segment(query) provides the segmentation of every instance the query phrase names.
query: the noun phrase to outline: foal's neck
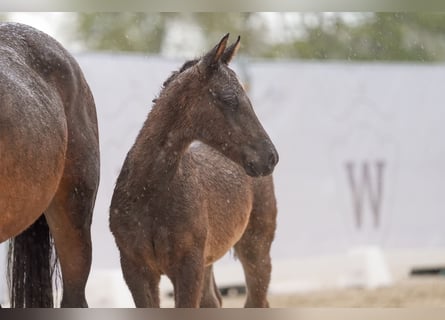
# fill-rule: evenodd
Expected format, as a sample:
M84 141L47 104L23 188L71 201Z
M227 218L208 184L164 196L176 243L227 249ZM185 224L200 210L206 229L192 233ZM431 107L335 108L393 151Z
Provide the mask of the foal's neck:
M166 185L170 179L172 179L176 172L180 163L183 154L192 141L187 131L191 129L188 125L185 120L181 118L181 106L177 105L177 99L168 99L158 99L148 116L146 121L137 139L139 142L134 145L140 150L135 150L138 157L142 162L141 165L146 182L154 186Z

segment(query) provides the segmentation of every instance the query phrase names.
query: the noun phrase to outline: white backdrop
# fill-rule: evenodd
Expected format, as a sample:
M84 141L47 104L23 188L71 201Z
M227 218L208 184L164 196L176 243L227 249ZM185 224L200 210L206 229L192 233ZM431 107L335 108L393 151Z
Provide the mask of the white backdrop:
M249 79L250 96L257 114L276 145L280 155L280 161L274 174L279 208L278 228L272 254L274 258L281 259L339 252L356 245L378 245L386 249L445 248L445 146L443 140L445 133L445 108L443 104L445 76L445 65L367 64L275 62L253 62L242 68L234 65L244 79ZM95 265L99 267L115 267L116 251L107 224L108 209L115 180L125 156L151 107L151 101L159 92L162 83L169 74L180 66L182 62L150 57L115 55L90 54L77 56L95 97L99 117L102 161L101 182L95 211L93 235L95 250ZM357 228L353 200L354 191L361 210L362 222L361 228ZM349 179L347 163L352 165L352 183ZM379 180L377 168L379 162L383 162ZM374 214L378 215L379 225L374 225ZM368 169L368 178L362 176ZM380 183L380 196L376 194ZM378 207L377 213L373 209L373 205ZM351 183L357 186L351 190Z

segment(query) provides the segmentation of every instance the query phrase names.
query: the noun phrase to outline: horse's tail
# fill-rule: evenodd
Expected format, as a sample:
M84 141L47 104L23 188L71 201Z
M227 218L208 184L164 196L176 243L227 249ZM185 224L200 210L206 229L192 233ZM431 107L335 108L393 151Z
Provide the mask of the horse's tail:
M16 308L34 307L49 308L54 307L53 279L53 275L57 264L57 260L54 248L53 241L45 216L42 214L37 221L21 234L10 240L9 244L8 261L8 281L10 293L10 301L11 307Z

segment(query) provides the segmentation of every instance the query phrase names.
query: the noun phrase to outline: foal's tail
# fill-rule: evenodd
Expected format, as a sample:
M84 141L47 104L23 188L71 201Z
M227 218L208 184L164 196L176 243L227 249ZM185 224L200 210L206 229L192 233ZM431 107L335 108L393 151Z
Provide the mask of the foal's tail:
M12 308L38 307L45 308L50 308L54 306L53 293L53 282L52 277L57 265L57 260L54 248L53 241L45 216L42 214L37 221L21 234L10 240L9 244L8 261L8 281L10 292L10 302Z

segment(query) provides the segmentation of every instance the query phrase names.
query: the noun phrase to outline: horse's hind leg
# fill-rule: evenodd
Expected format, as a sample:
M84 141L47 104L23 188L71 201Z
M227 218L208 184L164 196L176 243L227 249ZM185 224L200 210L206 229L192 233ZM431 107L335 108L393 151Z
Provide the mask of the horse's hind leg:
M267 298L267 292L271 276L271 266L270 249L274 236L276 225L276 204L273 192L273 188L272 183L258 186L257 194L259 195L254 202L248 226L239 242L235 246L235 251L242 264L245 274L247 289L247 297L245 307L270 307Z
M59 189L49 208L45 213L55 242L55 245L61 268L63 284L63 294L61 304L62 307L88 307L85 296L85 288L91 265L92 253L90 229L95 198L96 194L97 182L79 181L77 176L75 181L71 181L69 177L65 177L61 182Z
M71 130L71 137L69 141L64 172L57 192L45 214L55 242L56 251L59 259L63 282L63 293L61 307L88 307L85 296L85 287L90 271L92 256L91 234L90 232L93 212L99 180L99 153L97 141L92 134L89 134L89 130L85 129L82 135Z
M200 305L201 308L216 308L221 307L222 303L222 299L219 290L216 285L213 272L213 264L205 268L204 278L203 289Z

